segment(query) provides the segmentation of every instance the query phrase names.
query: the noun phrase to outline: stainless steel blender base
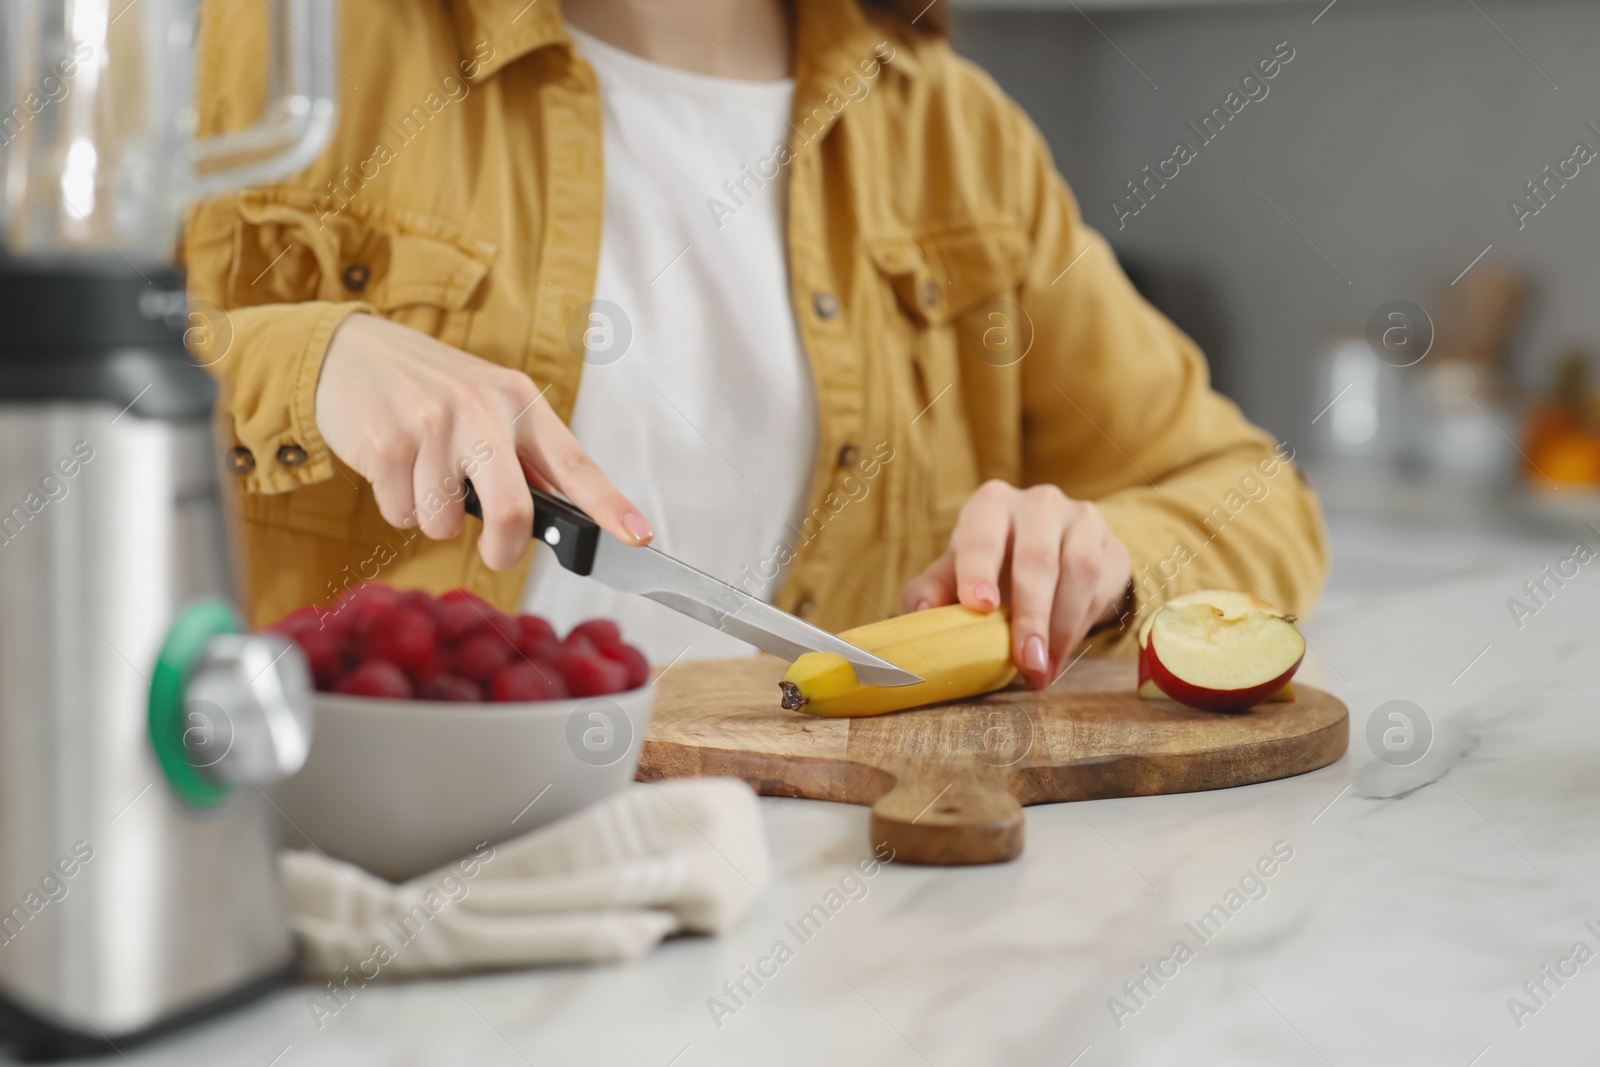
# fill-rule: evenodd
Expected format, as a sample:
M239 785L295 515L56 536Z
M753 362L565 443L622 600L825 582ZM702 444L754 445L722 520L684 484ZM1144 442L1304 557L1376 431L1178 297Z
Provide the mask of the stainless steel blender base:
M232 583L210 415L214 393L209 375L185 359L181 319L163 315L171 293L183 307L178 272L148 268L141 274L115 263L51 268L16 264L0 268L0 317L12 325L0 340L0 902L0 995L38 1046L99 1038L111 1041L164 1026L284 973L295 954L277 867L276 812L255 785L220 786L198 801L162 762L150 726L164 678L170 683L168 631L202 604L226 621Z
M0 995L0 1046L19 1062L36 1063L125 1052L191 1024L237 1009L293 982L300 967L296 960L241 987L137 1031L111 1034L68 1028L53 1020L36 1014Z

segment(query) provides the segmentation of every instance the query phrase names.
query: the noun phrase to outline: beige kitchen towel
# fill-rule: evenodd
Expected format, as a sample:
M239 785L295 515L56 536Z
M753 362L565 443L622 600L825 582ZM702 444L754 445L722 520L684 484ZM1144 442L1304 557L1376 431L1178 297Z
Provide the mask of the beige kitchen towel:
M291 902L291 925L304 943L306 970L312 975L355 977L358 981L538 964L620 961L641 957L671 933L715 934L740 920L768 881L770 866L757 799L748 784L734 779L678 779L630 787L613 797L519 838L482 846L455 863L398 885L312 851L286 850L280 858Z

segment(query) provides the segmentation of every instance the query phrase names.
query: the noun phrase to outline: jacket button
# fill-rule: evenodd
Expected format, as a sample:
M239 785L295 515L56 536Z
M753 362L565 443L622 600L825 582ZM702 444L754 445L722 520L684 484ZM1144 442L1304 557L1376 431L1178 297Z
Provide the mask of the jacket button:
M813 296L813 305L816 315L823 320L830 320L836 317L841 309L837 299L831 292L819 291Z
M233 473L243 475L253 471L256 465L255 457L249 448L241 446L233 448L230 452L228 458L229 467Z
M925 305L929 307L937 306L940 299L939 285L931 280L923 282L922 288L922 298Z
M297 467L303 465L307 460L308 456L304 448L296 444L285 444L276 451L276 459L282 465L288 467Z
M854 443L846 443L839 451L837 458L837 466L843 468L853 467L860 456L859 449Z
M363 263L351 263L344 268L341 277L344 285L347 290L358 293L364 291L370 280L371 274L370 267Z
M804 618L815 608L815 599L810 595L805 595L795 604L794 613L797 617Z

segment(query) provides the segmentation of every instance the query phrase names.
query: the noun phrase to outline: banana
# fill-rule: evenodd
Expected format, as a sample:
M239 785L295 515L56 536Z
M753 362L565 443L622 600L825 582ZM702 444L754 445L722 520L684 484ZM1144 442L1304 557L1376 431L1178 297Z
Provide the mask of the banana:
M984 615L958 604L916 612L843 632L837 636L924 678L921 683L897 687L876 687L860 684L848 659L834 653L810 652L795 660L780 685L783 708L826 717L867 716L987 693L1008 685L1017 673L1011 659L1011 634L1007 615L1002 609Z

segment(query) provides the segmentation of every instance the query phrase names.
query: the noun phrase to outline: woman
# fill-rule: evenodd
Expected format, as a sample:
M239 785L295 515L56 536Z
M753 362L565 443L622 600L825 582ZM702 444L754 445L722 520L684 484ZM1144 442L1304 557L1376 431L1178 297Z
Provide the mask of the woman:
M1309 609L1325 572L1325 548L1315 498L1270 439L1209 388L1202 356L1128 285L1104 239L1084 225L1036 130L981 72L955 57L939 32L942 7L815 0L345 0L339 129L321 159L290 182L216 199L196 210L185 243L192 293L230 310L231 341L218 361L256 623L370 578L437 591L463 585L510 611L523 604L565 625L592 614L615 614L657 660L728 652L722 636L560 572L542 552L530 581L528 477L560 489L620 539L655 545L832 630L952 601L1012 611L1015 661L1033 686L1048 685L1091 632L1125 645L1131 610L1201 586L1252 589L1292 613ZM202 33L202 125L213 132L251 120L263 92L253 23L218 4ZM463 518L461 479L470 475L484 504L484 526Z

